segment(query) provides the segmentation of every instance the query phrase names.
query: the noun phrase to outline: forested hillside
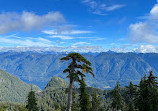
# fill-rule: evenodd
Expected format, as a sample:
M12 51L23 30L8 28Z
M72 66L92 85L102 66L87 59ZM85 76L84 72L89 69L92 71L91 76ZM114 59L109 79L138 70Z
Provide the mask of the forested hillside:
M111 90L103 90L91 87L86 87L87 93L89 95L90 105L90 111L112 111L116 110L129 111L157 111L158 99L158 89L156 80L157 76L154 76L153 72L150 72L149 76L144 76L139 83L139 85L133 85L133 83L132 82L127 85L129 86L124 87L120 87L119 83L118 81L116 85L115 83L115 88ZM39 92L36 91L36 94L38 111L65 111L67 105L68 83L64 80L58 77L53 77L48 83L43 91ZM25 102L20 104L14 103L4 102L0 102L0 110L5 111L28 111L26 108L26 104L29 103L25 101ZM73 96L72 111L82 111L81 108L80 99L81 89L73 87ZM19 85L24 85L20 81ZM12 89L13 91L17 91L16 87L15 89ZM15 98L11 96L9 99L10 99ZM20 99L16 97L16 102L18 102L17 99ZM2 70L3 74L7 75L9 74L5 74ZM1 89L2 92L5 89ZM24 96L24 93L20 95ZM22 92L22 90L19 91Z
M0 69L0 101L11 102L20 103L25 102L28 94L31 89L31 85L25 83L16 77L15 77L12 75ZM40 92L41 90L40 88L35 85L32 85L33 90L37 92Z
M63 110L64 111L67 105L67 100L68 88L67 84L69 84L64 80L58 77L53 77L49 82L43 92L37 93L38 103L38 104L40 111L46 111L55 109L59 108ZM101 106L99 107L103 108L107 109L107 108L111 101L110 102L110 98L106 98L109 96L109 92L111 91L104 91L100 89L89 87L87 87L88 95L89 93L92 97L94 91L96 92L98 97L101 102ZM73 100L72 111L79 111L79 97L80 91L79 89L74 87L73 90ZM66 82L66 86L65 84ZM58 86L60 87L57 87Z

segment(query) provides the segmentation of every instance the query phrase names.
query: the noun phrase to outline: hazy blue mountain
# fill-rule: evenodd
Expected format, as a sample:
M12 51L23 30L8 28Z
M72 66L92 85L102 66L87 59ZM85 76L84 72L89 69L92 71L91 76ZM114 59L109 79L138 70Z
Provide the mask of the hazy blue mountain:
M25 83L18 78L0 69L0 101L15 102L25 102L27 99L28 94L31 89L31 85ZM40 92L41 90L40 88L35 85L32 85L33 90L37 92Z
M96 75L94 79L91 75L87 75L86 79L86 83L90 86L101 88L107 88L114 87L117 81L119 80L122 86L126 85L131 81L135 82L133 83L138 83L138 82L144 74L149 72L150 70L154 70L154 74L158 75L157 73L158 71L158 54L154 53L121 53L117 53L109 51L108 52L96 53L82 53L82 55L92 63L93 72ZM10 73L18 77L22 80L28 83L32 83L37 85L41 88L44 89L46 85L51 79L52 77L57 76L63 78L64 80L67 74L63 74L63 70L67 67L68 63L67 61L67 63L60 61L60 58L67 55L67 53L60 53L42 52L38 53L34 52L2 52L4 53L0 53L0 68L5 70Z

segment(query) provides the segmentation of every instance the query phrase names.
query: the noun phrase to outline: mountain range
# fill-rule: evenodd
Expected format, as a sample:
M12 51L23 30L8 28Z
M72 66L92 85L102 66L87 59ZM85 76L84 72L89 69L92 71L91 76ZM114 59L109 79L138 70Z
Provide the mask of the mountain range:
M145 73L147 74L152 70L156 76L158 76L157 71L158 73L158 54L156 53L117 53L109 51L108 52L94 53L82 53L83 56L92 63L92 68L95 75L94 79L90 74L85 74L87 75L86 80L87 85L90 86L99 88L104 89L109 88L113 88L116 84L117 81L121 81L120 82L122 86L128 85L131 80L135 84L137 84L144 75ZM7 52L0 52L0 69L2 69L14 75L22 80L27 83L35 84L41 88L42 89L44 89L46 85L51 79L52 77L57 76L67 80L66 78L67 74L64 74L63 71L67 66L69 62L64 62L60 61L60 58L65 56L68 54L63 52L59 52L61 53L53 52L34 52L30 51L22 52L9 51Z

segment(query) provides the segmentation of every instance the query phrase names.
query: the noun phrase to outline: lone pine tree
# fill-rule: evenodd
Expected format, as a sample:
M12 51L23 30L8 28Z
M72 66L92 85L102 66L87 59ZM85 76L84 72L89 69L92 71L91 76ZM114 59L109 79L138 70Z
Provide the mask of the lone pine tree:
M63 60L67 61L71 60L71 62L68 67L68 68L63 71L64 73L68 73L67 79L68 77L69 79L69 83L68 94L68 98L67 111L71 111L72 99L72 88L74 81L80 82L79 81L79 75L81 78L81 76L85 77L85 75L79 70L83 70L81 71L92 74L94 77L94 74L92 72L91 63L87 60L81 55L78 53L71 53L69 54L65 57L64 57L59 60Z

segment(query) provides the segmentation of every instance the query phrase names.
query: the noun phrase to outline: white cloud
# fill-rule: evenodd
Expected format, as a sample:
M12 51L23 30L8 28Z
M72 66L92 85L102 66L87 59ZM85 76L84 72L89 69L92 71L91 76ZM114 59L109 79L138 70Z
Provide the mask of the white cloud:
M62 35L61 33L61 35L60 34L56 35L51 35L46 37L53 38L59 38L64 40L69 39L84 39L97 40L104 40L106 38L96 37L85 37L87 36L83 37L74 37L66 35Z
M47 37L53 38L68 39L79 39L80 37L75 36L77 35L90 34L95 33L93 31L85 30L76 30L72 29L76 26L74 25L62 25L64 26L53 27L53 30L45 30L41 31L45 34L46 34L50 35ZM86 37L84 38L88 38L90 37ZM91 36L90 38L92 38Z
M141 43L134 44L128 43L130 44L121 44L117 43L113 43L109 45L111 45L110 51L111 50L117 52L124 52L125 53L130 52L145 53L158 53L158 46L156 43L155 45L149 44L139 44Z
M155 19L155 17L158 18L158 4L157 4L151 9L150 14L150 15L154 17Z
M8 12L6 13L1 13L0 16L0 34L4 34L12 31L28 31L37 29L41 29L47 26L57 25L55 24L60 23L64 22L64 18L63 15L58 12L49 12L48 14L42 15L38 15L32 12L25 12L25 11L21 14Z
M72 39L74 38L70 36L58 35L52 35L47 37L54 38L67 39Z
M5 37L0 37L0 44L2 44L1 47L4 43L6 47L7 46L54 46L55 44L55 43L47 39L41 37L35 38L28 37L24 38L18 37L19 38L15 37L11 37L13 38L7 36Z
M137 48L133 50L133 51L141 53L149 53L153 52L156 53L157 52L158 54L158 47L157 46L149 45L139 45L141 46Z
M84 39L97 40L105 40L107 38L97 37L75 37L80 39Z
M121 4L117 4L115 5L114 5L107 7L106 8L107 11L112 11L123 7L126 6Z
M57 35L59 34L68 35L81 34L94 33L91 31L77 30L62 30L64 31L60 30L61 31L55 30L46 30L42 31L43 33L51 35Z
M135 44L131 44L125 43L127 44L116 43L112 43L108 45L111 46L110 49L107 50L111 50L115 52L132 52L133 48L137 47L137 44L135 47Z
M131 24L129 28L130 28L130 39L134 42L138 42L153 43L158 43L158 35L155 33L157 33L156 31L157 27L156 30L152 25L145 22L138 22L140 23L132 24Z
M93 39L97 37L78 37L76 38L85 39Z
M20 36L16 34L11 34L13 35L0 36L0 45L1 43L0 51L6 51L10 50L17 51L54 51L61 52L66 51L84 52L98 52L102 51L101 47L97 46L89 46L90 43L84 42L78 42L69 44L65 46L65 42L59 41L58 42L63 45L64 43L64 47L60 46L58 46L59 44L55 42L45 38L41 37L20 37ZM5 47L2 46L4 45ZM70 45L72 46L69 46Z
M83 2L84 3L89 6L90 10L93 14L102 15L107 15L108 10L109 11L112 11L125 7L125 5L121 4L108 5L103 2L102 2L98 0L82 0Z
M66 48L62 50L65 51L72 52L70 51L77 52L102 52L103 51L102 47L98 46L68 46L70 47L66 47Z
M142 22L140 22L133 24L132 23L129 27L130 31L129 37L130 35L130 40L133 42L138 43L142 42L143 43L158 43L158 4L156 4L151 10L148 16L144 18L146 19Z
M69 52L73 52L71 51L76 52L101 52L104 50L99 46L76 46L62 47L50 46L52 47L45 47L33 46L29 47L31 46L26 47L20 46L16 46L18 47L0 47L0 52L5 52L10 50L19 52L20 50L20 52L23 51L36 51L38 52L49 51L53 52L51 51L60 52L66 52L64 51Z

